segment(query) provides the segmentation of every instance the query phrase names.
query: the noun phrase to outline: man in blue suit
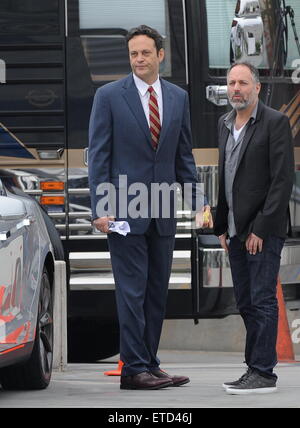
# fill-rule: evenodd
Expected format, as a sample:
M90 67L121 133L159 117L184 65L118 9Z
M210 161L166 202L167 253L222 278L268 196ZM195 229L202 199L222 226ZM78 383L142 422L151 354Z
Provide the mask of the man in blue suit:
M209 206L197 199L197 175L192 150L188 98L188 94L179 87L159 78L159 66L164 58L162 38L156 30L143 25L128 32L127 40L132 73L125 78L99 88L96 93L90 119L89 171L93 220L94 227L107 234L116 288L116 295L120 328L120 357L124 364L121 377L121 389L158 389L170 386L178 386L189 382L189 378L182 376L171 376L160 369L157 353L165 311L169 279L171 270L176 228L175 192L170 192L167 199L163 193L161 205L152 192L154 183L171 187L176 183L190 185L191 208L196 212L198 227L208 227L205 211L210 215ZM125 236L110 232L110 222L114 220L127 220L131 232ZM105 192L107 183L114 186L110 193ZM168 214L164 216L165 207Z

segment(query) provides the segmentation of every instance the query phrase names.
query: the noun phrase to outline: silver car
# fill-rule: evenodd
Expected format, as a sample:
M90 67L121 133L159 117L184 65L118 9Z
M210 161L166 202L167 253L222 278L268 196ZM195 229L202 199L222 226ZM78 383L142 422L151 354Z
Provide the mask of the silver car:
M53 295L54 273L54 253L41 208L35 201L25 196L13 194L2 186L0 176L0 383L4 389L42 389L47 387L51 377L53 353Z

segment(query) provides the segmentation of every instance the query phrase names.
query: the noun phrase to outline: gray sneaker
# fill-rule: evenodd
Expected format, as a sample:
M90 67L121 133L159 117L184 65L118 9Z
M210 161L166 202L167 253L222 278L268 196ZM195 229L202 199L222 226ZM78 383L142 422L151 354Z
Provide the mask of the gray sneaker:
M272 393L277 391L276 382L276 378L267 378L261 375L257 371L252 371L249 375L240 381L238 385L228 387L226 390L227 394L238 395L255 394Z
M229 387L236 386L243 380L247 378L250 374L252 370L248 367L247 371L241 376L238 380L230 382L224 382L222 385L222 386L225 390Z

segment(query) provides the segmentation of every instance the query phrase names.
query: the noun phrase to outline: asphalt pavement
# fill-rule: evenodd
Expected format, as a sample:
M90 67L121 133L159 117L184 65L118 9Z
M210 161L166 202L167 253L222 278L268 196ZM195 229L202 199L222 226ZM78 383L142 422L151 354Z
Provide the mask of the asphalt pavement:
M161 367L171 374L180 374L189 376L192 381L188 384L177 388L173 387L152 391L136 391L120 390L119 383L119 377L105 376L103 372L117 368L118 356L109 359L95 364L69 364L64 372L54 371L50 385L45 391L4 391L0 386L0 408L97 408L108 409L104 417L109 422L129 422L133 425L141 425L138 419L125 420L126 409L131 409L132 416L142 414L138 409L149 409L152 418L158 418L151 422L158 422L159 418L175 417L175 413L181 417L185 414L187 424L192 411L188 409L205 408L300 408L300 362L288 363L279 363L275 370L278 376L278 389L276 393L259 395L237 396L228 395L222 388L222 382L238 379L245 371L242 354L238 353L205 352L193 351L164 351L160 351ZM160 415L158 409L171 409Z

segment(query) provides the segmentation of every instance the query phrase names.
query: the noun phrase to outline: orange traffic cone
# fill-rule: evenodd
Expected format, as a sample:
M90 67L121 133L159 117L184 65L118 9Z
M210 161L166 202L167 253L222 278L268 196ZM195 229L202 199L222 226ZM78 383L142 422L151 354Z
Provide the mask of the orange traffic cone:
M277 342L276 346L277 356L278 362L296 362L291 337L287 315L283 294L282 287L281 283L278 277L277 284L277 297L279 310L278 329Z
M118 362L118 366L116 370L113 370L104 372L104 375L111 376L120 376L121 374L122 368L124 364L120 359Z

